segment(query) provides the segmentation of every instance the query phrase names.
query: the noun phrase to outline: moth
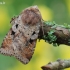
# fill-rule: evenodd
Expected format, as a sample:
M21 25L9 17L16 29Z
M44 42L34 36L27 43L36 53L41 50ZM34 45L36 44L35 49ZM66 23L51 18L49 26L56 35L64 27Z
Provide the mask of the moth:
M12 27L10 29L7 35L6 35L0 48L0 53L6 55L10 56L14 56L16 58L24 64L27 64L30 60L31 59L35 49L36 43L38 36L41 24L41 20L42 18L39 10L37 6L32 6L28 8L26 8L26 9L21 12L23 13L18 14L20 15L16 17L11 20Z

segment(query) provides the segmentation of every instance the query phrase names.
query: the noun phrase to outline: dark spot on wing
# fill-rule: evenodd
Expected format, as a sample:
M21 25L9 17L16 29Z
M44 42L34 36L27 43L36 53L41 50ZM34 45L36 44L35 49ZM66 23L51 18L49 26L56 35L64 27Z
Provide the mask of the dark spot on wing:
M33 36L35 34L35 30L32 34Z
M18 28L18 24L16 24L16 28Z
M30 41L31 45L33 42L33 40L31 38Z
M14 35L16 33L13 31L12 30L11 35Z

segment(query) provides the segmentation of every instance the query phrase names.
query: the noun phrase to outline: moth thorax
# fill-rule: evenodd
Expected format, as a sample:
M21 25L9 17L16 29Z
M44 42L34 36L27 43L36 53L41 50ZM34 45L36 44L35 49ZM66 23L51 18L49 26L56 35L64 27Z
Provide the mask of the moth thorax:
M41 15L38 9L34 8L31 8L29 9L24 10L21 14L22 14L22 17L21 18L23 23L26 24L33 25L37 25L35 24L41 22ZM24 15L23 16L23 14L24 14Z

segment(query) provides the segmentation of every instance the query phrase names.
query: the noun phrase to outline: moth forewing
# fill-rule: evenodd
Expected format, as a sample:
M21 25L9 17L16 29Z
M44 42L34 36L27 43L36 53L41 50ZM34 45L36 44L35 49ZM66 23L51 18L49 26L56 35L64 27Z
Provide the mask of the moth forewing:
M22 13L17 17L11 21L12 25L11 29L10 30L4 39L3 44L2 42L2 47L0 49L0 53L3 54L10 56L14 56L15 57L20 61L25 64L27 64L30 60L31 59L34 52L34 49L36 45L36 41L38 37L39 30L41 25L41 20L42 18L39 10L37 6L32 6L22 11Z

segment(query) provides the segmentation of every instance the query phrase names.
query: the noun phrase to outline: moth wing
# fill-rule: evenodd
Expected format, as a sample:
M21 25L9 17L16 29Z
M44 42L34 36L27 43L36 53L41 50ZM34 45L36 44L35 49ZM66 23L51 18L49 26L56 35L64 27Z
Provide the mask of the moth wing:
M16 18L14 18L16 19L12 21L12 27L6 36L4 40L0 49L0 53L10 56L14 56L15 57L20 61L25 64L29 62L34 52L34 49L36 44L36 40L37 40L40 27L41 19L41 15L37 7L35 6L33 7L31 7L26 9Z
M10 33L9 31L6 37L5 37L2 44L0 48L0 53L5 55L12 56L14 54L14 50L12 49L14 49L11 44L12 44L12 39L10 35Z
M11 34L12 32L11 28L10 31L8 33L5 38L5 37L3 42L0 48L0 52L1 54L8 55L8 56L13 56L16 57L19 61L21 61L22 63L27 64L30 60L31 59L34 52L34 49L36 45L36 39L31 41L27 41L26 38L24 36L21 36L21 34L18 34L18 36L14 38ZM18 36L20 36L18 37ZM21 37L19 38L19 37Z
M35 49L36 41L36 40L31 43L33 44L29 43L27 43L29 44L22 49L19 49L22 51L18 51L14 56L15 57L20 61L25 64L27 64L30 60L31 59Z

